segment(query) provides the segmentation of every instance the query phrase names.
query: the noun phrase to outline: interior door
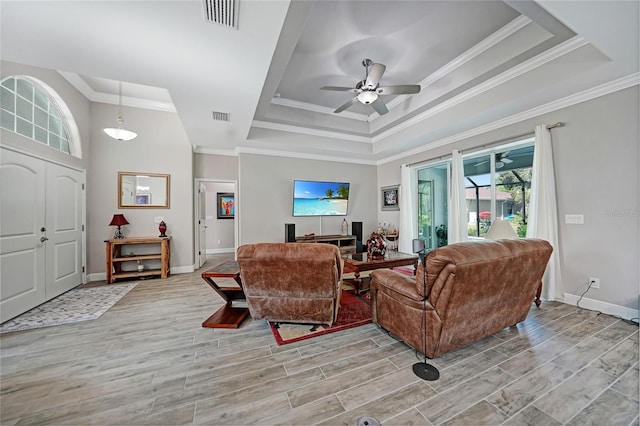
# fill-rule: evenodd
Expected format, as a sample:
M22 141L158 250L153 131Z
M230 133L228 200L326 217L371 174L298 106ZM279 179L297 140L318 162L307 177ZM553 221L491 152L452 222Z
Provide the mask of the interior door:
M206 193L201 183L201 186L198 192L198 224L199 246L198 250L199 254L199 263L198 267L201 267L206 261L206 228L207 230L206 221Z
M45 298L45 242L40 240L46 236L41 229L45 226L45 163L40 160L4 149L0 149L1 156L0 171L0 184L2 201L0 207L0 323L10 319L44 302Z
M82 283L83 275L82 266L82 196L84 176L82 172L47 162L46 215L46 235L48 239L45 244L46 252L46 299L50 299Z

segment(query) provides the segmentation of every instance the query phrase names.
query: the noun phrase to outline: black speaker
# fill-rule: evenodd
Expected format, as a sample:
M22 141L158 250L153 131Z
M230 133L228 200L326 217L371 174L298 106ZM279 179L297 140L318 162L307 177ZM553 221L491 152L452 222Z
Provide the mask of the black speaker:
M356 238L356 251L358 252L362 252L363 250L363 223L361 222L352 222L352 233Z
M289 223L290 224L285 224L285 242L296 242L295 231L295 224Z

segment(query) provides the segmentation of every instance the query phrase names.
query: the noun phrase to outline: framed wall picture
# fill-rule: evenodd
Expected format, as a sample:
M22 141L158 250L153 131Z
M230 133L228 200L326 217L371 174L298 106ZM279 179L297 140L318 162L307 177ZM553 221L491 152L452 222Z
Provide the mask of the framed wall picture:
M399 210L399 185L393 185L395 186L381 187L382 210Z
M138 205L149 205L150 203L150 195L148 194L139 194L135 196L135 204Z
M234 219L235 206L234 193L217 193L217 219Z

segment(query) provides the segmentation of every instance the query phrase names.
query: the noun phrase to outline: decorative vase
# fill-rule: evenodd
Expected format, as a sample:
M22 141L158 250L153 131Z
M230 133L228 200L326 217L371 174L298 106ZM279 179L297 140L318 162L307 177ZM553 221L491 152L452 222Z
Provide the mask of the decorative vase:
M372 260L377 260L384 259L386 252L386 243L378 232L373 232L369 238L366 243L368 258Z
M159 229L160 233L159 237L166 237L166 235L165 233L167 229L166 223L163 221L161 221L159 225Z
M341 232L343 236L349 235L348 234L348 224L346 220L347 219L343 219L343 221L341 227Z

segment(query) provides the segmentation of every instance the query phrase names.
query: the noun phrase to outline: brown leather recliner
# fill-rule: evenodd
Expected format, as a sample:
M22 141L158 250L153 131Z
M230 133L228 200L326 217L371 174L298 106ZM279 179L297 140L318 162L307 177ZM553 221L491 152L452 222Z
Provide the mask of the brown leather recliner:
M548 242L538 239L518 239L514 240L482 241L458 243L432 250L426 257L426 287L424 283L424 271L422 265L418 267L415 279L391 270L375 270L371 275L371 290L373 321L429 357L434 358L446 352L488 336L524 320L534 299L553 248ZM426 351L424 345L423 310L426 306Z
M330 244L288 243L259 243L243 245L238 248L238 261L242 283L251 316L256 320L266 320L274 322L287 322L321 324L333 324L337 317L340 301L342 280L343 262L338 247Z

